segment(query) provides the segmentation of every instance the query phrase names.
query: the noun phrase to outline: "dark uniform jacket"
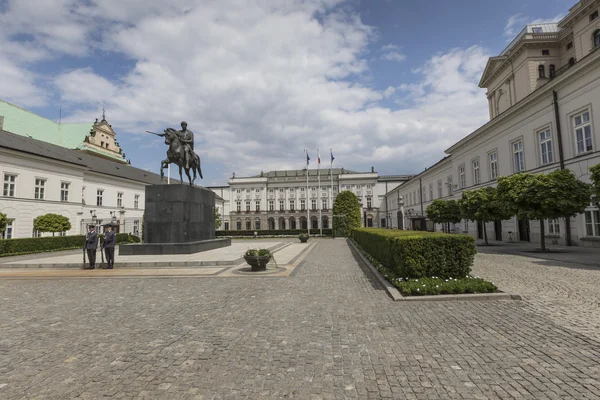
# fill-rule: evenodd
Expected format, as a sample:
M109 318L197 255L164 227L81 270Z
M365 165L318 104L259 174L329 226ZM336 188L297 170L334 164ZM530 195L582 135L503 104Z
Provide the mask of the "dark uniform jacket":
M86 235L86 240L84 246L85 249L96 249L98 245L98 236L96 232L92 232L88 232Z
M104 235L103 247L106 248L114 248L116 243L116 235L114 231L106 231Z

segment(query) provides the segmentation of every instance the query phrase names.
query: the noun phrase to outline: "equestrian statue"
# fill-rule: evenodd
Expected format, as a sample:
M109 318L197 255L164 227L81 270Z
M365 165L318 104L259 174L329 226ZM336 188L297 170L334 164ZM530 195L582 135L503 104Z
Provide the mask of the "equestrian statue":
M191 186L197 177L196 172L202 180L203 178L201 168L200 157L194 152L194 136L192 131L187 129L187 124L184 120L181 124L182 129L178 131L173 128L166 128L162 134L146 131L165 138L165 144L169 146L167 152L167 159L162 161L160 170L161 180L164 180L164 170L169 164L173 163L179 167L180 182L183 183L182 172L183 168ZM190 169L193 173L193 180L190 174Z

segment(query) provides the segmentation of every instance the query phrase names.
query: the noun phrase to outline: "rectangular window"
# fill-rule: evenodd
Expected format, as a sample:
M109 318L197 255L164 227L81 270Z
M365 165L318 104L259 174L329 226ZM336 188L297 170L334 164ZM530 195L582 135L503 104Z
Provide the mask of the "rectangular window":
M600 236L600 211L595 197L593 197L588 208L586 208L585 213L586 235L596 237Z
M104 190L98 189L97 192L97 206L102 206L103 204L103 194Z
M557 219L549 219L548 221L547 219L548 233L549 234L559 235L560 233L560 229L559 220Z
M577 154L581 154L593 150L592 141L592 134L591 129L590 114L588 110L573 117L573 121L575 133L575 138L576 144Z
M133 229L133 235L138 236L139 236L139 220L134 220Z
M294 200L290 200L289 203L289 209L290 211L294 211L295 207L295 202Z
M224 223L224 230L228 231L230 229L229 224L228 220L227 222L226 220Z
M236 224L236 230L240 231L241 229L242 231L242 223L241 221L237 221Z
M317 201L316 199L312 199L311 202L311 206L312 210L317 210Z
M279 209L280 211L284 211L285 207L284 209L284 200L279 200Z
M596 19L597 17L598 19L599 13L597 9L596 11L592 12L589 17L590 22Z
M369 196L367 199L367 208L370 208L368 209L372 208L372 200Z
M268 204L269 206L269 211L274 211L274 202L273 200L269 200Z
M494 180L497 179L498 175L498 165L497 152L494 151L494 152L488 154L489 160L489 161L490 180Z
M250 201L246 201L246 211L249 212L251 211L251 203Z
M460 188L465 188L466 186L466 180L465 167L466 166L462 165L460 166L459 167L459 180Z
M453 189L454 191L453 184L453 178L454 177L451 176L447 177L448 195L449 196L453 195Z
M303 188L302 186L300 189L301 192L304 192L305 190L304 186Z
M260 210L260 201L255 201L255 211L259 212Z
M62 182L61 185L61 201L64 202L68 202L69 192L69 188L70 184L65 182Z
M12 174L4 174L3 196L8 197L15 197L16 175Z
M300 201L301 211L307 210L306 209L306 203L305 199L301 199Z
M241 212L241 203L242 202L238 201L236 203L236 210L237 212Z
M548 50L542 50L542 55L546 56L550 55L550 51Z
M135 195L134 198L134 209L138 209L139 205L139 197L140 197L139 195Z
M238 194L242 193L241 192L241 189L237 189L236 192Z
M257 219L255 222L255 230L260 230L261 228L260 219Z
M438 182L438 198L442 198L443 196L443 187L442 182L440 179Z
M258 188L254 191L257 193L260 193L260 188Z
M543 28L541 27L533 27L532 29L532 33L543 33Z
M566 46L566 50L570 50L573 46L573 42L568 42Z
M476 185L480 183L481 182L480 173L480 168L479 159L476 159L472 161L472 162L473 184Z
M39 231L34 229L32 232L32 236L33 238L37 238L41 237L41 233Z
M271 187L269 190L269 193L273 193L274 191L273 187L272 189Z
M315 187L311 187L311 191L314 192L318 189Z
M117 192L117 207L122 207L123 201L123 193L119 192L118 194Z
M514 173L519 173L525 170L524 164L523 143L520 139L519 141L512 143L513 161L513 165Z
M553 162L552 141L551 133L549 129L538 132L540 148L541 165L549 164Z
M250 230L252 229L251 225L251 221L246 221L246 230Z
M14 224L14 220L10 219L7 222L5 230L2 232L0 232L0 238L3 239L11 239L13 238Z
M327 210L327 199L322 199L322 210Z
M433 185L431 182L429 185L429 191L430 201L432 201L434 197L433 192Z
M38 199L43 200L45 197L45 186L46 180L37 178L36 180L35 178L35 199Z

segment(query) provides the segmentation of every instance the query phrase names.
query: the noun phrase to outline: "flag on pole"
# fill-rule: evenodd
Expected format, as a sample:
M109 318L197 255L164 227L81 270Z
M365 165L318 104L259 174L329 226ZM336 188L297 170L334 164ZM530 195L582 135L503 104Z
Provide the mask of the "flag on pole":
M330 148L331 160L331 165L333 165L334 159L335 159L333 154Z
M308 167L310 159L307 149L306 152L306 157L307 167Z

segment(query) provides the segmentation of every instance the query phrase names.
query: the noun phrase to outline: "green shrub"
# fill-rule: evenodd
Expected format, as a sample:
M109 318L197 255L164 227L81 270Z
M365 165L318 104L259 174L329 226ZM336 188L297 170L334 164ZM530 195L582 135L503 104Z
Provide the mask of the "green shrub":
M360 228L352 230L351 236L358 245L380 264L385 274L390 281L402 278L419 278L437 276L445 279L451 277L464 277L469 276L476 252L475 241L473 237L462 235L413 231L402 231L385 229Z
M0 257L5 256L9 256L47 252L74 249L82 249L85 241L85 236L80 235L74 236L62 236L31 238L9 239L0 240ZM124 233L117 234L117 244L126 243L136 243L140 241L139 237Z
M456 278L450 277L446 279L438 278L402 279L397 279L391 283L400 291L403 296L417 296L430 295L453 294L493 293L498 291L497 287L492 283L476 277L466 276L468 277Z
M307 230L294 229L296 230L233 230L223 231L225 230L216 231L216 237L242 236L253 237L256 231L258 236L292 236L297 237L301 234L306 234ZM332 236L332 229L323 229L322 231L324 236ZM320 234L320 229L311 229L310 232L311 235L316 235Z

